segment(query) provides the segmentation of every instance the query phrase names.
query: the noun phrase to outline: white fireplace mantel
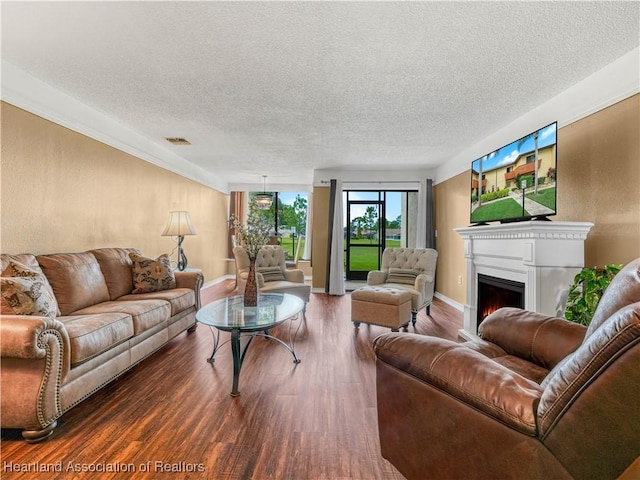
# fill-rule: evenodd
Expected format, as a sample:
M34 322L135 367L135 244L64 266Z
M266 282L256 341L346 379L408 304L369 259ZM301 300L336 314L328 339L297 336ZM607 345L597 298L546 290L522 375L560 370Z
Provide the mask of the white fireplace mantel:
M584 265L584 241L594 224L587 222L560 222L532 220L521 222L493 225L483 225L454 229L464 240L464 254L466 258L467 276L466 301L464 307L464 323L460 335L466 339L474 338L478 333L477 311L478 273L523 283L525 285L524 304L525 309L554 316L558 314L557 308L576 275Z

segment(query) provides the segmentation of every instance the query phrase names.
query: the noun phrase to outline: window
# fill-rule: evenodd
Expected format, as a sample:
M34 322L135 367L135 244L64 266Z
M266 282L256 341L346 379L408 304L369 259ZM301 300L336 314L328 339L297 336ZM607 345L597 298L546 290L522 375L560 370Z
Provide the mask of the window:
M272 226L273 236L272 243L280 244L285 252L285 256L289 259L293 258L297 250L301 256L304 249L304 245L306 234L308 196L307 192L270 192L273 198L273 202L270 208L262 211L268 221ZM248 197L251 197L262 192L250 192Z

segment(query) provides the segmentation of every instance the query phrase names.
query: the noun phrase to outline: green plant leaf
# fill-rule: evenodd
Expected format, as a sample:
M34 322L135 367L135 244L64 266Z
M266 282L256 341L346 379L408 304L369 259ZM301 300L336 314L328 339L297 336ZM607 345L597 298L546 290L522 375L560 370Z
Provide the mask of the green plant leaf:
M610 264L602 268L594 267L585 267L579 273L575 275L573 283L569 290L564 316L568 320L585 325L589 325L592 317L603 294L613 278L622 268L622 264Z

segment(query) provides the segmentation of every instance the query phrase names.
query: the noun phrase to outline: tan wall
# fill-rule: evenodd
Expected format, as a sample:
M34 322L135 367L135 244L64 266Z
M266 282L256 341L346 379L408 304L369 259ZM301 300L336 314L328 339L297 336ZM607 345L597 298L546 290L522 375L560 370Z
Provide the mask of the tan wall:
M600 266L610 263L626 263L640 256L640 145L638 134L640 130L640 95L636 95L558 130L557 205L559 214L551 219L557 221L587 221L595 224L585 243L585 265ZM457 276L462 275L464 285L466 272L462 242L452 229L469 225L468 193L470 178L470 170L436 185L434 191L436 213L435 219L438 232L437 245L439 252L436 286L437 291L461 304L465 302L465 286L457 284Z
M201 268L207 281L227 274L225 233L228 208L228 196L12 106L2 102L1 213L1 250L8 253L77 251L106 246L137 246L148 256L155 256L173 249L172 239L160 236L170 209L188 209L198 235L186 238L184 245L191 266ZM640 146L638 142L640 95L628 99L558 130L558 215L552 219L559 221L590 221L596 224L586 243L585 264L596 265L617 262L624 263L640 256ZM469 171L434 186L439 258L436 289L443 295L464 304L466 274L461 241L452 229L469 224ZM314 189L313 268L313 288L325 288L329 187L318 187ZM463 276L463 285L458 284L458 275Z
M170 210L188 210L198 235L185 237L183 245L191 267L202 269L207 282L226 273L226 220L228 213L228 196L8 104L2 102L1 199L1 251L8 253L38 253L72 252L107 246L139 247L145 255L155 257L174 248L173 238L161 236Z
M589 221L595 224L585 243L585 264L591 266L612 263L626 263L640 256L640 138L640 95L636 95L563 128L558 131L558 167L557 171L558 211L557 220L572 220Z
M469 201L470 170L434 186L434 214L437 233L436 246L438 253L438 262L436 270L436 290L459 303L464 304L466 288L466 264L463 252L463 242L461 238L453 229L469 225L470 206Z
M328 231L330 187L315 187L313 194L313 222L312 255L311 262L313 270L313 276L312 287L324 289L326 280L327 271L326 267L327 257Z

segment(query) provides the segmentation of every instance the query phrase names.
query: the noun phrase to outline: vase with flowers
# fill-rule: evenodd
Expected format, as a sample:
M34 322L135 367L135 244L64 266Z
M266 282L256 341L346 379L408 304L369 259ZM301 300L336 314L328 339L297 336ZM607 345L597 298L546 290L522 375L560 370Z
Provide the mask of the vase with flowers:
M242 223L242 221L234 215L231 216L229 221L236 241L236 245L243 247L247 253L249 258L249 271L245 287L244 296L244 306L257 306L257 301L258 293L255 264L258 252L262 246L266 245L270 237L271 227L263 211L260 210L255 201L252 198L249 203L249 211L247 217L246 223Z

